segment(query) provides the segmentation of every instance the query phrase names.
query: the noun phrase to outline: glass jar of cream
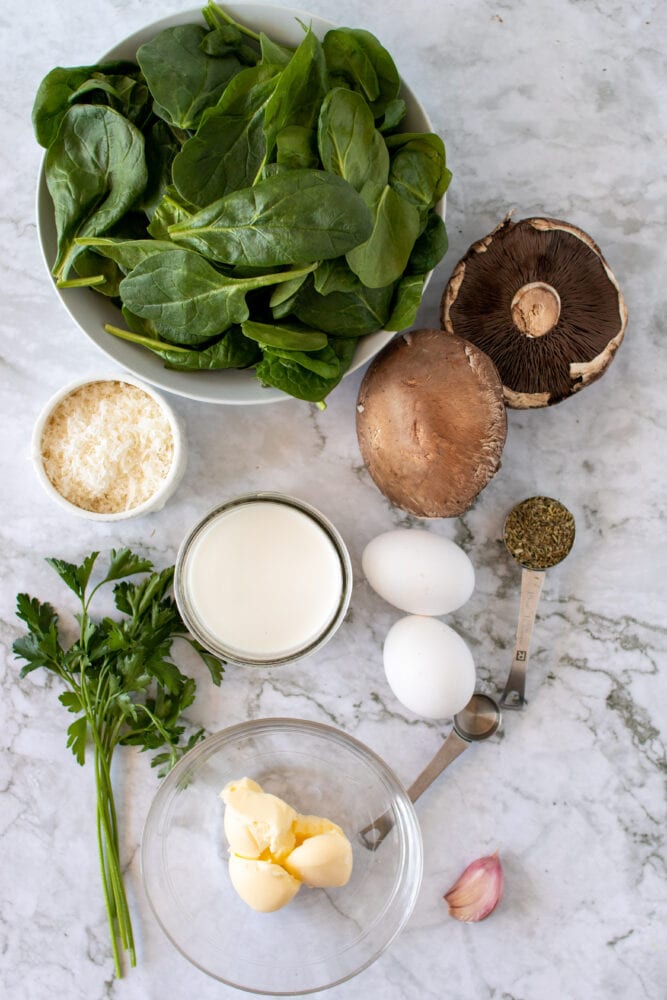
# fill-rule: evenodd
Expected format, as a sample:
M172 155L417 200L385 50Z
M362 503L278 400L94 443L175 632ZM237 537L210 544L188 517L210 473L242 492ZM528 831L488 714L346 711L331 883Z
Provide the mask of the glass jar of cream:
M350 559L345 544L336 529L319 511L301 500L283 494L266 492L242 495L213 508L190 532L183 543L177 557L174 590L179 610L192 635L206 648L226 659L240 664L267 665L289 662L317 650L334 634L345 616L351 596L352 576Z

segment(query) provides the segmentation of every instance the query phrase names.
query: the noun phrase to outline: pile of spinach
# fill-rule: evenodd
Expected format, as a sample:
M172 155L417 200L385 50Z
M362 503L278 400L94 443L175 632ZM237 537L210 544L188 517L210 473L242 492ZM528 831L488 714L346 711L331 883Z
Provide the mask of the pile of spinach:
M358 338L380 329L401 330L413 324L426 276L447 250L446 226L435 208L450 180L443 141L435 134L398 131L406 111L393 58L368 31L345 28L330 29L321 42L306 25L302 42L293 51L238 23L212 1L203 11L204 23L168 28L138 49L136 60L52 70L40 84L32 113L36 138L46 148L45 177L54 206L58 248L52 273L59 287L88 286L118 303L126 326L106 326L109 333L144 346L172 368L190 371L253 367L260 382L320 404L350 366Z

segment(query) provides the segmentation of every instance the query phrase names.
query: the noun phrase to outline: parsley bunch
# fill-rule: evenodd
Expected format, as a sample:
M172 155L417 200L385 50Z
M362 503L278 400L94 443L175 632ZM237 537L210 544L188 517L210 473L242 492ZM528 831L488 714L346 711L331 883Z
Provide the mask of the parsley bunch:
M131 966L137 964L132 928L119 857L118 822L111 779L111 763L116 746L131 744L145 750L160 751L151 762L165 773L204 733L200 729L181 744L185 730L180 714L194 702L196 681L184 675L170 657L173 639L181 636L199 653L209 669L214 684L220 685L223 670L222 663L190 638L173 599L166 595L173 581L173 566L156 573L151 562L125 549L111 550L106 574L92 587L91 578L99 553L94 551L79 565L53 558L46 560L77 597L82 610L75 616L79 626L78 637L68 649L61 644L57 615L52 606L22 593L17 596L17 614L29 631L12 644L15 655L26 662L20 677L42 667L58 675L67 686L58 699L76 718L67 729L67 742L79 764L84 765L88 745L92 746L97 792L97 837L102 881L109 923L116 975L121 976L120 947L128 951ZM102 586L112 583L115 607L123 617L94 620L90 614L91 601ZM126 578L145 573L138 583Z

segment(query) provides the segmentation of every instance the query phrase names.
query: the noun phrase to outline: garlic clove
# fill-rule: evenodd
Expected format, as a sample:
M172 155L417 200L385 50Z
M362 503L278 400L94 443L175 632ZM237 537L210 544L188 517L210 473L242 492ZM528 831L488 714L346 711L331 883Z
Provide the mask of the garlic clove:
M450 915L459 920L467 922L477 922L488 916L496 907L502 896L504 879L498 851L492 855L480 858L470 864L451 888L443 897L448 905Z

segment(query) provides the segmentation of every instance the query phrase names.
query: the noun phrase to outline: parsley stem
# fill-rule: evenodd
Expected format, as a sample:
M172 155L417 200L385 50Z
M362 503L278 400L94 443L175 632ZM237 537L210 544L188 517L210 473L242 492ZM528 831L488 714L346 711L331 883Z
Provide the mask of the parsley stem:
M103 837L103 829L99 805L100 792L99 787L99 773L96 767L97 800L98 798L97 820L96 824L97 832L98 853L109 928L115 970L117 978L121 978L122 972L114 919L114 907L110 889Z
M103 872L103 879L111 889L110 894L105 887L105 898L111 929L112 944L115 957L117 950L116 938L119 933L123 948L130 952L130 966L136 966L136 957L131 920L120 864L115 805L110 776L110 769L99 739L99 734L96 730L93 735L95 742L95 765L98 805L97 809L98 823L101 828L100 861ZM116 970L119 978L122 974L117 966Z
M85 673L82 672L79 688L90 731L95 747L95 770L97 797L98 846L103 882L103 888L110 927L115 969L118 977L122 976L118 951L118 934L124 950L130 952L130 966L136 966L136 958L131 921L120 864L117 817L110 771L110 763L114 748L114 744L107 748L104 744L92 702L99 705L100 686L99 681L94 697L89 688Z

